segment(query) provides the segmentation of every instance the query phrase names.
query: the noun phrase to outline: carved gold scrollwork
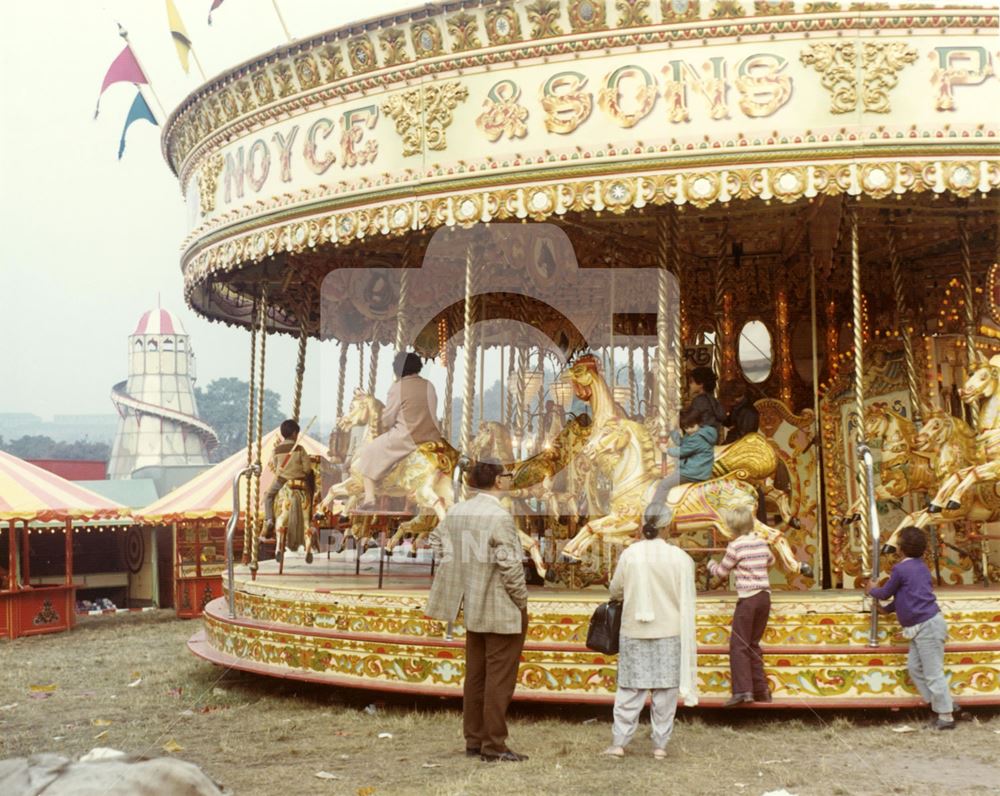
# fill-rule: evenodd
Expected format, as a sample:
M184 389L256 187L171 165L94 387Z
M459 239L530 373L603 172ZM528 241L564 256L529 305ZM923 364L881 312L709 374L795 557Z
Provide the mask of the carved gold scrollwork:
M562 35L563 32L559 24L560 6L558 0L534 0L526 9L528 19L532 25L531 38L542 38Z
M272 77L278 89L278 97L283 98L293 94L296 90L292 70L287 62L280 62L275 64L272 70Z
M414 24L411 31L413 46L417 57L434 57L443 54L443 39L440 29L435 22L428 22Z
M768 15L794 13L794 3L789 0L755 0L754 5L754 10L757 15Z
M741 4L736 0L717 0L710 16L714 19L729 18L737 18L745 16L745 12Z
M646 10L649 6L651 0L616 0L615 7L619 13L618 26L624 28L651 24L651 20Z
M395 28L383 32L378 36L385 56L384 65L389 66L397 65L406 61L407 57L404 34L402 30Z
M216 198L217 182L219 175L223 169L224 161L219 153L205 160L198 174L199 193L201 214L206 215L214 211Z
M856 67L857 53L853 43L844 42L835 44L821 43L811 44L800 53L800 60L804 65L813 67L821 76L821 85L832 93L830 109L832 113L845 113L854 110L857 105Z
M482 47L477 34L477 18L465 11L448 18L447 23L449 33L452 38L452 47L454 52L459 52Z
M420 153L425 145L429 150L442 150L447 147L446 130L453 120L452 112L457 105L468 98L468 89L458 81L428 85L394 94L382 106L383 112L394 120L397 133L401 136L403 144L403 155L408 156Z
M862 51L862 64L864 71L863 102L865 111L876 113L886 113L890 112L889 91L898 84L898 73L904 66L916 62L917 52L912 46L904 42L865 42Z
M374 49L371 40L366 36L359 36L349 41L347 47L349 60L354 73L360 73L370 71L377 66Z
M295 60L295 73L299 83L300 89L304 90L312 88L319 85L321 76L312 57L308 55L303 55Z
M325 79L328 83L348 76L344 66L340 46L331 44L320 50L318 55L321 67L325 70Z

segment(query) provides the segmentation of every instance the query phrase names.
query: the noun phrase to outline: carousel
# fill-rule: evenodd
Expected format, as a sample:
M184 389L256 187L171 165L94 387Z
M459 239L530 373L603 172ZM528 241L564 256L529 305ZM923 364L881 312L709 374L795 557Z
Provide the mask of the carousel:
M704 570L730 537L722 512L737 504L759 507L755 528L775 549L774 604L763 648L775 706L906 706L920 701L906 674L906 644L894 619L880 618L860 587L895 563L894 531L914 523L930 535L928 557L950 633L945 664L960 704L1000 703L1000 294L998 287L999 129L988 110L1000 101L993 63L999 9L958 4L944 11L905 4L728 0L476 0L424 7L317 34L240 65L188 96L165 125L162 150L186 197L190 230L181 250L187 302L202 315L249 330L250 413L245 467L233 482L238 506L261 506L261 398L267 379L294 379L294 416L299 416L306 345L332 349L336 422L328 457L341 471L320 488L284 494L275 560L264 556L260 511L236 511L227 530L245 543L189 647L207 661L275 676L387 691L459 696L463 677L462 630L423 615L433 568L420 542L463 492L459 462L493 456L516 473L509 501L533 575L530 624L515 698L570 702L613 700L615 660L587 650L582 639L616 557L635 535L653 486L677 467L668 451L694 366L713 369L723 402L750 401L759 415L759 429L716 449L711 479L671 489L669 535L699 561L699 673L702 705L719 705L729 696L728 640L734 593ZM421 354L438 384L443 441L420 444L382 478L375 514L352 514L363 493L356 457L383 429L379 363L403 349ZM299 339L296 373L274 373L265 353L274 333ZM322 549L330 528L358 540L351 563ZM285 543L289 523L308 526L303 555ZM347 397L348 365L360 372L358 389Z

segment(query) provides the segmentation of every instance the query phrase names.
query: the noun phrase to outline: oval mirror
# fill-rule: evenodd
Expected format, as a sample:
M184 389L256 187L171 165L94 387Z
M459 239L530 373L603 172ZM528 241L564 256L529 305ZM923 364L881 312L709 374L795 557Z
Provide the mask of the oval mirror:
M739 363L745 377L752 383L760 383L766 380L771 373L773 356L771 335L766 325L757 319L746 323L741 329L739 339Z

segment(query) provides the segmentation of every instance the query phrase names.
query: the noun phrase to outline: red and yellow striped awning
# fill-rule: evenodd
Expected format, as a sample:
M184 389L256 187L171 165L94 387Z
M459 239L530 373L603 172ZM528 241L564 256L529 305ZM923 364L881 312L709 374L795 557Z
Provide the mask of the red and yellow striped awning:
M129 512L126 507L81 486L5 452L0 451L0 520L50 521L71 519L88 520L128 517Z
M228 519L232 513L232 485L234 477L246 467L247 453L246 447L134 514L139 524L158 524L198 520L213 520ZM260 495L264 494L273 481L274 475L268 466L276 442L280 437L277 429L264 436L262 443L262 471L260 483ZM309 455L326 456L326 448L313 438L300 434L299 441ZM241 515L246 509L246 483L243 479L240 488L240 505Z

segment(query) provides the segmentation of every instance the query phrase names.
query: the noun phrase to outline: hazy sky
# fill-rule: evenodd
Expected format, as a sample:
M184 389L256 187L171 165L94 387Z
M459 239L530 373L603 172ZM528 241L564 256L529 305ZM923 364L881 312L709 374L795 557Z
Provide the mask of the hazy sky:
M123 122L136 93L131 84L116 84L106 90L96 122L92 115L104 73L123 47L115 22L120 21L168 114L202 82L192 62L190 76L183 73L168 31L164 0L52 0L5 4L0 41L8 67L0 75L2 107L0 161L3 244L0 254L0 374L0 412L32 412L40 415L112 412L110 386L126 377L126 340L142 313L157 303L181 316L197 354L200 384L222 376L247 377L248 334L199 317L185 306L178 250L184 233L185 211L178 183L160 155L160 128L139 121L130 128L124 159L116 160ZM214 13L212 26L206 25L210 0L174 0L208 77L286 42L271 0L228 0ZM277 0L292 36L303 37L356 20L419 5L412 0ZM273 338L268 344L268 384L289 400L294 373L295 341ZM307 367L304 417L320 411L319 347L314 346Z

